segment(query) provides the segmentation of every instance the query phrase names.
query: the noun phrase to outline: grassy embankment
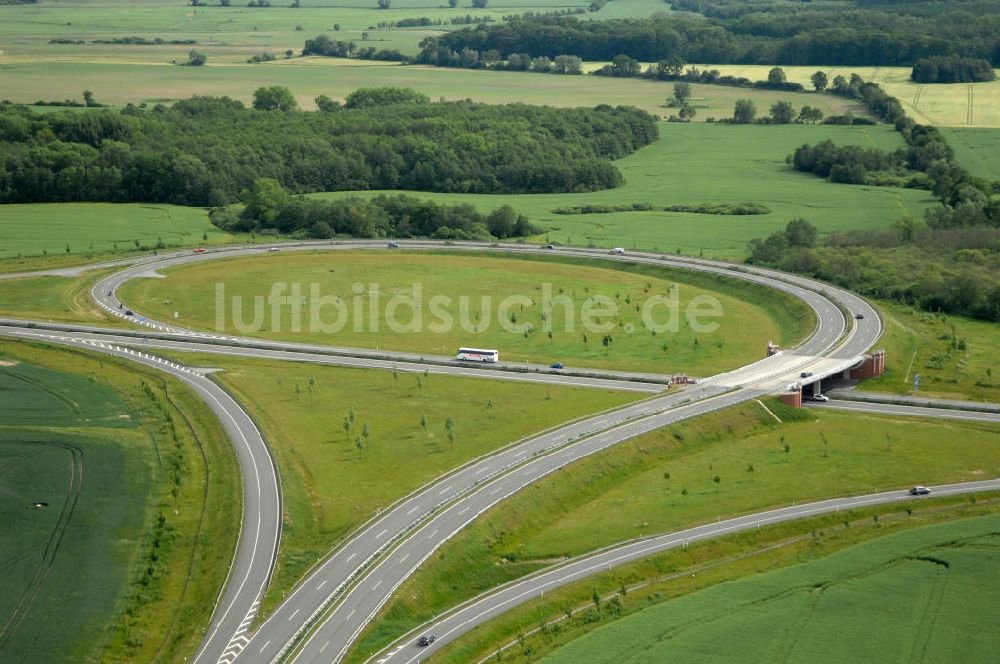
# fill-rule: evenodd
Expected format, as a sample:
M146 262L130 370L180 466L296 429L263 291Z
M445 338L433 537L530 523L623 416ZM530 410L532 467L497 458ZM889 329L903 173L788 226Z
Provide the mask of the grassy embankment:
M335 546L346 534L396 500L459 465L522 438L583 415L622 405L641 397L634 393L588 388L563 388L527 383L337 367L177 353L168 355L188 365L225 368L216 376L251 412L274 452L282 481L284 520L278 566L265 603L265 611L274 606L309 567ZM449 441L447 420L454 422L454 439Z
M586 459L538 483L489 512L441 548L433 559L408 580L357 644L352 661L359 661L397 636L464 599L568 557L621 541L778 506L912 485L1000 476L1000 447L997 427L907 418L882 418L839 413L791 410L774 401L767 404L784 421L780 424L758 404L749 403L653 432Z
M958 587L971 593L976 609L993 588L970 589L965 584L970 573L980 577L982 556L972 560L954 539L956 532L968 535L967 544L989 545L988 539L980 537L984 529L994 531L1000 504L995 493L968 497L934 498L916 505L877 507L782 524L706 542L652 556L558 589L500 616L459 639L428 661L443 663L479 661L505 645L502 661L514 664L533 662L555 650L554 660L575 653L577 661L592 661L579 653L582 646L591 645L590 655L603 655L603 647L592 641L615 642L622 648L655 635L684 650L686 660L711 655L713 661L756 661L759 651L742 649L743 642L758 646L759 638L742 639L738 648L730 637L754 626L760 635L780 635L786 633L757 623L745 601L761 598L757 592L778 587L778 596L755 605L778 623L802 626L800 640L809 642L828 616L856 628L859 613L853 600L850 616L826 602L847 588L856 601L880 603L872 612L887 618L873 623L878 628L889 627L873 639L877 642L885 637L903 653L916 637L924 635L935 648L959 634L967 638L979 619L957 614L943 617L941 629L913 631L924 626L918 620L906 621L908 606L919 612L927 606L927 594L911 599L910 592L933 585L933 577L943 571L924 561L906 559L906 555L925 556L934 545L945 545L933 556L963 565L954 572ZM697 629L684 617L662 616L661 611L693 611L709 625L719 624L721 606L743 622L717 641L699 632L699 652L690 652L690 638ZM812 583L800 584L802 577L819 571L825 582L811 599L822 601L823 622L812 621L782 601L800 598ZM841 639L832 648L839 660L870 657L867 639ZM901 589L886 575L912 563L925 566ZM639 621L655 616L664 620L657 625L678 625L677 634L638 628ZM847 655L841 650L848 641L866 647L865 652ZM615 632L637 613L627 636ZM857 573L856 587L844 579L844 570ZM768 609L780 607L788 611L776 618ZM891 607L884 603L885 592L894 597ZM602 599L599 608L592 602L595 593ZM826 661L813 652L808 661ZM976 637L970 641L994 647ZM729 647L720 653L713 643ZM883 569L873 570L879 562L887 563ZM773 652L763 658L773 662Z
M667 373L685 371L695 375L709 375L757 360L769 339L788 345L808 335L812 327L811 313L797 300L762 287L685 272L640 266L617 268L590 261L547 260L475 255L406 253L402 262L398 254L383 252L324 252L256 256L185 266L165 271L166 279L135 280L124 287L121 297L139 312L165 320L179 310L178 323L203 329L217 329L216 284L225 283L226 333L240 334L234 324L233 296L242 296L241 321L253 321L253 297L267 297L274 283L300 284L303 300L314 299L310 287L317 284L319 297L338 297L343 304L342 329L328 332L313 326L308 303L298 316L286 305L276 327L269 306L261 309L261 330L247 336L448 355L463 345L499 349L503 360L547 363L558 360L572 365ZM653 296L667 296L675 287L679 298L678 330L654 334L642 324L641 304ZM720 324L716 332L700 333L684 317L688 303L698 296L715 297L722 306L722 317L701 319ZM600 294L617 308L618 314L598 318L608 329L583 325L584 302ZM387 306L395 295L418 297L422 300L419 323L410 326L413 311L404 305L392 319L406 327L393 329L387 321ZM443 323L430 300L439 296L451 298L445 307L452 324ZM335 305L330 303L320 315L328 326L339 318ZM667 306L656 306L652 319L659 324L668 320ZM572 298L573 311L569 313L555 298ZM523 298L504 310L503 300L515 296ZM531 333L511 326L532 325ZM361 283L364 293L356 295L354 285ZM378 328L369 321L374 309ZM374 283L379 297L368 294ZM552 306L545 309L546 291ZM551 323L551 337L544 329ZM300 319L299 331L292 325Z
M0 451L3 470L0 489L8 498L3 509L4 536L0 541L0 559L6 560L4 590L0 595L0 616L17 622L0 644L0 654L14 661L178 661L196 649L226 574L235 543L235 528L240 512L238 471L228 441L212 414L192 393L154 372L94 354L0 340Z
M78 278L52 276L28 277L13 279L0 279L0 316L48 321L96 324L115 326L134 326L114 316L110 316L94 303L90 296L91 287L98 281L119 268L109 268L88 271Z
M877 302L887 327L876 347L886 348L886 372L883 376L863 382L859 389L922 396L1000 403L1000 328L994 323L961 317L935 314L903 305ZM920 374L919 390L913 391L915 374Z

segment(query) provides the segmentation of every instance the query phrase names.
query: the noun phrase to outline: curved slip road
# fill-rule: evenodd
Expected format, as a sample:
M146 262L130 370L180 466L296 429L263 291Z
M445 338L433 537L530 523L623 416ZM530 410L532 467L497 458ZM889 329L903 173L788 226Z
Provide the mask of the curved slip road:
M680 394L665 396L543 434L469 465L401 501L349 539L301 583L254 636L240 660L265 662L284 653L318 617L322 625L302 649L301 661L331 661L340 655L377 609L426 553L425 543L437 547L478 513L538 478L580 457L668 423L781 389L805 367L823 370L852 364L881 333L881 322L876 312L857 296L812 281L775 272L706 261L637 253L623 257L576 249L548 250L517 245L494 246L474 243L453 246L427 242L406 242L406 248L542 253L652 264L723 274L776 288L803 299L817 314L817 329L811 338L794 350L712 378ZM121 312L115 292L122 282L169 266L227 256L262 253L262 247L243 247L196 254L182 253L142 261L101 281L93 290L94 297L111 312ZM306 243L296 246L282 245L282 250L385 248L382 242ZM235 652L232 639L226 643L227 650L216 650L224 638L212 638L200 652L204 661ZM199 337L214 336L147 320L147 327ZM862 312L866 318L848 330L844 315L829 295L851 312ZM432 513L452 521L428 521L419 532L414 530ZM239 642L245 638L246 620L232 632ZM224 634L227 629L213 622L212 634ZM568 442L609 429L606 433L575 443ZM241 546L239 564L246 564L247 551ZM481 488L489 480L496 480L486 489ZM557 453L544 454L564 445ZM630 418L641 418L619 426ZM248 615L256 609L248 604ZM421 533L429 542L420 542Z
M454 609L441 618L418 628L369 660L383 664L409 664L421 661L453 640L505 612L555 589L645 557L697 542L778 523L846 510L924 498L909 495L908 489L809 503L747 515L687 529L682 531L644 539L583 556L511 583L476 598ZM1000 490L1000 479L930 487L932 497ZM434 634L436 638L431 646L421 647L416 642L421 634Z
M242 475L243 511L236 554L229 571L226 584L216 603L211 625L193 662L231 661L249 640L247 632L256 614L276 560L281 527L281 494L277 470L269 451L258 429L250 417L224 389L206 377L186 367L143 352L100 340L83 339L54 332L21 328L0 327L0 335L24 340L46 342L97 351L139 363L167 373L193 389L218 418L232 442Z
M769 286L801 298L816 312L817 331L797 349L704 381L695 388L616 411L612 417L595 417L534 438L454 472L394 506L348 540L316 569L291 593L251 639L241 659L266 662L286 655L314 623L321 624L296 657L301 661L330 661L339 658L396 586L410 574L417 563L480 512L542 476L581 457L663 425L779 389L796 378L799 370L819 363L852 364L881 333L881 322L875 310L854 295L807 280L769 271L738 268L725 264L643 254L621 257L585 250L550 250L513 245L494 247L482 244L447 245L413 241L399 250L437 248L552 254L656 264L722 274ZM116 290L125 281L165 267L226 256L258 254L267 249L252 247L168 257L159 262L147 261L102 280L93 290L95 298L111 311L120 310ZM385 247L384 243L352 242L333 245L326 243L282 246L282 250L344 250ZM865 319L849 329L843 313L827 295L832 292L851 312L863 312ZM613 427L629 418L646 418L569 446L568 441ZM155 329L200 336L204 334L153 321L145 321ZM538 458L536 463L524 462L564 444L567 449ZM670 410L693 401L710 399L675 413ZM474 490L492 480L497 480L486 489ZM417 528L432 514L436 515L417 532Z

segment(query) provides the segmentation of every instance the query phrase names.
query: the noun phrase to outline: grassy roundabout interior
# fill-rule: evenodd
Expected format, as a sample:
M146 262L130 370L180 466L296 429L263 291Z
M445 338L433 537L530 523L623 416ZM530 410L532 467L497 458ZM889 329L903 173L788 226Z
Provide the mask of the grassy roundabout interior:
M239 519L238 473L227 439L209 410L191 393L157 373L100 355L0 340L0 494L0 520L5 525L0 550L5 579L0 597L0 623L7 625L0 640L0 659L15 661L175 661L196 647L226 574L235 543L234 521Z
M765 404L784 421L780 423L759 404L752 402L655 431L583 460L535 484L490 511L450 541L404 585L358 642L352 661L360 661L401 634L464 599L568 557L627 540L772 507L912 485L991 478L1000 475L1000 428L993 426L951 421L793 410L774 400Z
M709 375L759 360L769 339L789 346L812 331L814 316L801 301L768 288L691 272L590 262L474 255L340 251L257 255L184 266L165 271L166 279L135 279L124 286L121 297L142 314L191 327L235 335L232 297L239 296L242 321L253 321L253 296L267 297L274 283L301 285L301 331L293 331L293 307L283 306L275 327L271 308L262 308L262 331L247 336L451 356L462 345L500 349L501 359L650 372ZM655 296L678 296L678 329L655 335L641 324L641 304ZM418 283L423 301L419 331L393 331L384 318L393 296L415 296ZM312 284L320 297L339 298L344 308L343 327L334 333L311 329L310 302L317 303ZM684 318L689 303L700 296L716 297L722 308L722 317L700 319L706 323L719 323L716 331L699 334ZM606 344L599 328L586 329L583 324L584 301L602 295L618 309L618 316L597 316L610 338ZM453 325L439 330L433 326L443 319L435 314L431 297L448 296ZM225 326L217 327L217 284L225 284ZM320 319L330 325L338 319L335 306L325 306ZM411 310L403 306L395 318L404 325L414 321ZM657 324L668 321L667 308L659 305L652 313ZM499 306L508 295L524 298L503 312ZM501 325L509 322L509 327L531 324L533 332L510 332ZM572 299L572 315L556 298ZM461 297L470 302L463 324ZM377 330L369 319L372 310L377 314ZM362 284L363 292L357 296L353 284ZM370 284L377 285L378 297L372 296ZM545 309L546 291L553 306ZM544 330L545 324L552 324L551 337ZM486 329L478 334L467 331L477 327ZM358 304L363 308L361 317L355 315Z

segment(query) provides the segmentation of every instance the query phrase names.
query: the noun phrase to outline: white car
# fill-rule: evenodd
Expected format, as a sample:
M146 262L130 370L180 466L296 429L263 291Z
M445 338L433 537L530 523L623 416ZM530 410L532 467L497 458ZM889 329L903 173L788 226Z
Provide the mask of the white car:
M616 255L624 255L625 253L625 249L621 247L614 247L609 253Z
M811 398L812 401L821 402L828 402L829 398L825 395L821 394L814 394Z
M281 250L277 247L270 247L266 250L269 252L277 252Z

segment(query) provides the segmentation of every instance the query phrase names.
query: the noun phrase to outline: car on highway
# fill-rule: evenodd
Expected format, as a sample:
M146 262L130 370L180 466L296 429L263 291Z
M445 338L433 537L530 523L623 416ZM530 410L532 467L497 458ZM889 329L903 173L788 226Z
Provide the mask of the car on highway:
M206 250L204 248L200 247L193 249L193 253L198 253L196 254L204 253Z
M919 485L913 487L909 490L909 494L913 496L927 495L931 492L927 487Z
M417 644L421 647L425 647L431 645L436 639L435 635L431 634L432 635L424 635L419 638Z
M544 245L544 248L547 249L554 249L556 248L554 244L549 243L549 244Z
M124 313L125 316L134 316L134 312L130 309L126 309Z
M864 315L861 313L856 313L854 317L856 318L854 319L860 320L864 319Z
M388 242L387 247L388 248L399 248L399 244L395 242Z
M277 247L270 247L266 250L269 252L277 252L281 250Z
M619 255L624 255L625 253L625 249L621 247L615 247L609 252L610 254Z
M554 363L550 364L550 368L555 369L564 369L564 364L560 362L552 362Z
M804 371L800 373L800 377L803 378L807 378L813 376L813 372L805 371Z
M820 402L828 402L829 398L825 395L821 394L814 394L808 397L811 401Z

